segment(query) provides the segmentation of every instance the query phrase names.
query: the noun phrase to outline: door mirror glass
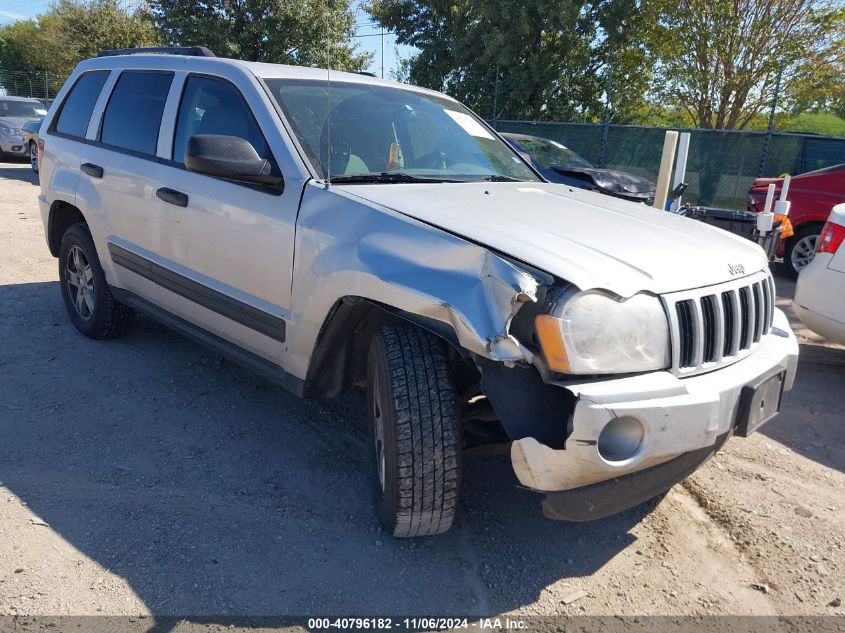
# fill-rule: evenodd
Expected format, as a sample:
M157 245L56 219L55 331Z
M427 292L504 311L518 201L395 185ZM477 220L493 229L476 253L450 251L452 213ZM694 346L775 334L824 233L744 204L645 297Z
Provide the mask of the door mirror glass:
M272 187L280 187L282 178L272 174L272 166L269 160L260 157L251 143L244 139L236 136L209 134L199 134L190 137L187 144L184 165L191 171L229 180L257 184Z

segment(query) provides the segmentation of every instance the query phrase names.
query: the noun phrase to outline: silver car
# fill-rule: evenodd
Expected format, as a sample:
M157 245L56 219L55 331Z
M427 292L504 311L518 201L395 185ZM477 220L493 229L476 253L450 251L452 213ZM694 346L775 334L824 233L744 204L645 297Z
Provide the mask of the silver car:
M451 526L458 510L463 450L479 443L507 446L517 483L544 494L547 515L570 520L598 519L656 496L690 473L735 435L747 436L773 417L794 380L798 346L784 314L777 307L767 258L758 246L713 227L597 193L545 182L496 132L454 99L432 91L357 74L221 59L200 48L147 51L113 51L78 64L42 123L40 208L49 247L58 260L61 293L71 322L86 336L102 339L125 332L135 311L146 314L304 396L334 396L349 388L366 388L375 511L388 533L406 537L441 533Z
M22 127L27 123L41 119L47 112L45 105L36 99L4 96L0 98L0 158L9 157L16 157L21 158L30 156L30 149L22 137Z

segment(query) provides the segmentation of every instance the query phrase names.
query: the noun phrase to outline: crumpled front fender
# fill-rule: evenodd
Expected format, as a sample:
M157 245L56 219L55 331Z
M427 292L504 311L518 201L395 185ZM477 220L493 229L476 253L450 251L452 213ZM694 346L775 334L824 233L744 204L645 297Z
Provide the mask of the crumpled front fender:
M293 373L301 377L307 373L309 360L321 328L333 305L344 296L359 296L408 313L448 324L462 348L491 360L508 362L531 361L532 356L509 331L512 320L524 304L538 301L538 288L554 282L552 275L524 268L486 248L402 214L365 203L339 189L329 189L313 184L305 187L297 230L293 291L293 318L295 323L287 343L293 355Z
M527 352L509 332L510 321L525 302L536 302L539 282L534 276L486 249L450 236L429 236L422 242L416 234L407 240L383 232L362 236L358 250L359 261L370 271L376 273L380 284L388 284L393 290L394 300L385 303L408 311L407 307L395 303L400 297L414 305L414 314L450 324L461 346L484 357L501 361L525 360Z

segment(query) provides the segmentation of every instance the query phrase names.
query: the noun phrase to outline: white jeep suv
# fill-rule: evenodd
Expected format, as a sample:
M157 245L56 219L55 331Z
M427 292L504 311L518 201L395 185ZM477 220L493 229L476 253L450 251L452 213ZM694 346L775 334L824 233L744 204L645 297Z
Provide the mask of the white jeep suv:
M134 311L142 312L303 395L335 395L352 385L366 385L376 511L386 530L397 536L433 535L451 527L458 503L463 448L482 443L509 443L512 464L520 484L545 493L546 516L572 520L597 519L655 497L693 471L733 435L745 436L778 412L782 392L793 384L798 347L784 315L775 306L775 292L766 257L758 246L707 225L592 192L546 183L486 124L453 99L435 92L357 74L220 59L200 48L108 52L79 64L52 105L42 128L40 206L50 251L58 257L61 290L71 321L85 335L101 339L124 331Z

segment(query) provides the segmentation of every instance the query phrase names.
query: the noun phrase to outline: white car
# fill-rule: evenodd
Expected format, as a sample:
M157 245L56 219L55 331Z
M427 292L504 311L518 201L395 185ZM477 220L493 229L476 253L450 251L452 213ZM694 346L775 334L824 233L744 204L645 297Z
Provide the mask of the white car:
M80 63L59 94L42 126L40 207L50 251L58 258L61 291L71 322L88 337L105 338L126 330L132 311L142 312L303 395L336 395L352 385L366 386L375 509L386 530L399 537L435 534L450 528L459 503L462 450L472 444L509 442L513 467L520 484L547 494L544 508L549 516L577 520L601 518L657 496L698 467L733 435L745 436L773 417L795 377L798 347L784 314L775 307L775 290L764 251L750 242L706 225L596 193L547 183L483 121L445 94L361 75L216 58L204 49L168 49L172 54L108 54Z
M797 313L804 324L813 331L836 343L845 344L845 203L834 207L819 237L815 257L800 273L795 291L794 305Z

